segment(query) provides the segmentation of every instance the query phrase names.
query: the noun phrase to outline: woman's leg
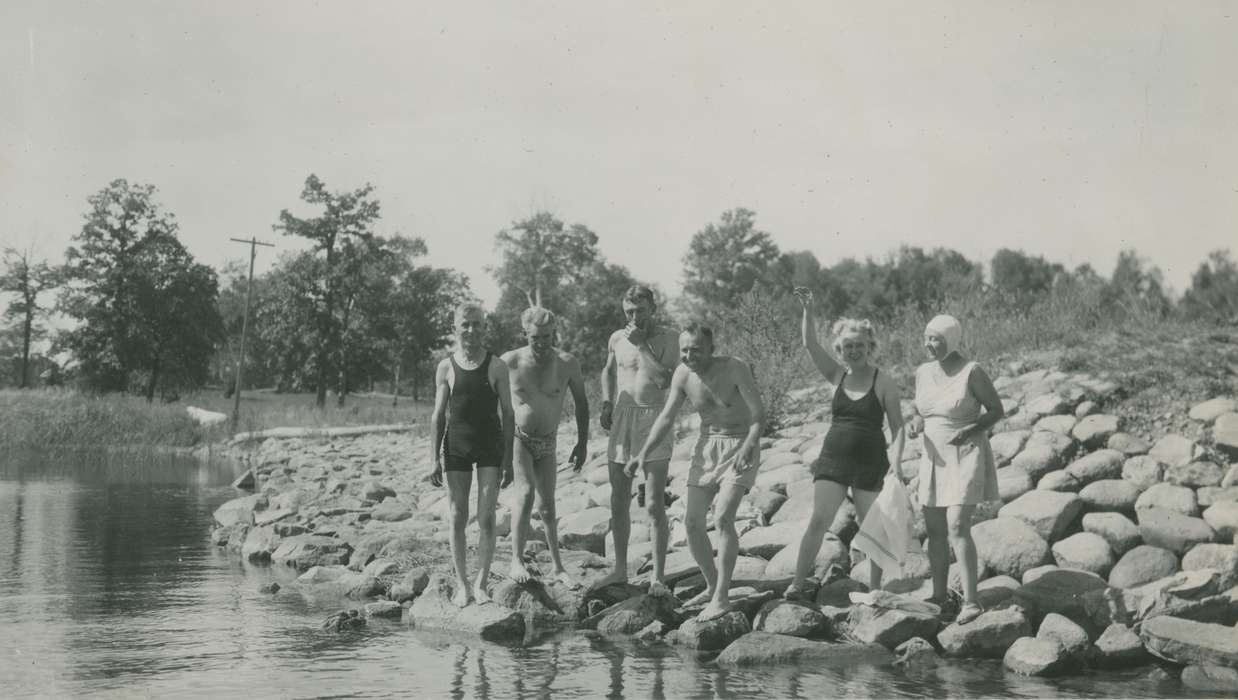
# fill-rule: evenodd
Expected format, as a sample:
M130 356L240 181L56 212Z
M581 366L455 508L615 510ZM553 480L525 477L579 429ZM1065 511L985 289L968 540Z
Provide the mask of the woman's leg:
M932 576L933 600L940 602L946 601L948 597L948 578L950 559L950 546L948 536L947 518L946 507L923 507L927 533L927 547Z
M857 523L862 526L871 506L878 495L879 491L870 491L852 488L851 493L856 509ZM877 590L881 588L883 572L878 566L870 561L870 580L869 584L870 590Z
M846 495L846 487L833 481L821 479L814 481L814 498L813 511L800 543L795 574L791 586L795 590L802 589L806 579L813 570L816 558L822 544L823 537L832 523L837 511Z
M975 509L975 505L960 505L946 508L946 515L950 544L960 565L963 588L962 594L964 604L977 602L978 557L975 544L970 532L971 521Z

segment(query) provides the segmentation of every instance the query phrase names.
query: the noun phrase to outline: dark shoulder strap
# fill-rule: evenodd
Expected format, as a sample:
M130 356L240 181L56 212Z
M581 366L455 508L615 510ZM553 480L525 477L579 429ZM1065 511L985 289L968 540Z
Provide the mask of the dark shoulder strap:
M875 387L877 379L878 371L880 371L876 368L874 368L874 374L872 382L872 384L870 387L870 391L872 391Z

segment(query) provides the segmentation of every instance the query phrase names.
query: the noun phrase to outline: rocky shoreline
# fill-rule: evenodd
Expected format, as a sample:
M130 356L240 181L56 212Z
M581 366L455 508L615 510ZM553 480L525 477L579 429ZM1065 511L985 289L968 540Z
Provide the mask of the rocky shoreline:
M867 564L847 546L857 527L849 505L840 512L815 564L818 587L811 604L780 599L792 576L798 542L812 508L809 466L827 429L828 388L816 386L793 393L793 419L764 442L762 472L736 517L742 534L732 593L734 612L702 624L677 602L703 589L703 581L686 549L682 497L667 508L673 527L666 574L675 598L648 597L637 584L589 588L609 570L609 497L604 434L589 442L590 460L578 475L563 467L558 492L559 531L567 567L583 584L575 590L548 580L521 586L495 576L492 603L457 609L450 603L453 581L447 570L447 493L429 486L429 442L402 431L295 438L269 436L225 448L251 470L255 492L224 503L216 512L212 542L250 562L266 562L288 573L286 587L313 598L355 600L360 610L336 614L324 624L337 630L364 624L367 616L400 619L421 628L447 629L498 642L521 643L566 626L688 647L726 666L812 661L817 664L922 664L969 657L1000 658L1013 673L1050 676L1160 662L1192 690L1238 692L1238 406L1232 396L1217 397L1191 407L1183 430L1157 436L1122 433L1123 418L1105 410L1121 402L1121 386L1105 378L1045 369L1001 375L994 381L1009 414L991 433L1003 500L979 508L973 530L981 562L981 597L987 612L967 625L943 624L929 605L928 561L913 561L905 578L887 582L884 591L867 592ZM680 495L694 436L692 421L684 420L677 433L669 491ZM630 571L648 567L645 510L634 503ZM495 572L507 570L511 519L504 496L500 498ZM539 521L533 520L534 566L548 572ZM913 477L919 457L917 441L910 441L900 469Z

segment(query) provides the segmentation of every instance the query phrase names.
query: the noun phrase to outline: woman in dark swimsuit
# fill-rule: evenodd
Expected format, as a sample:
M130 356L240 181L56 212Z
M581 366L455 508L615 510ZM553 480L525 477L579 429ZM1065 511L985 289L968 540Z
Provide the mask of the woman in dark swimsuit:
M786 593L787 598L803 597L806 579L812 572L824 536L849 490L857 511L857 521L862 523L881 486L890 465L881 421L887 421L895 443L896 464L901 461L904 439L899 390L892 380L869 363L876 342L872 322L842 319L833 326L834 349L842 359L841 363L819 344L811 310L812 292L803 288L796 288L795 294L803 306L801 330L803 343L820 373L835 386L831 425L814 466L814 503L813 512L800 544L795 576ZM870 588L880 587L882 570L873 565L870 570Z

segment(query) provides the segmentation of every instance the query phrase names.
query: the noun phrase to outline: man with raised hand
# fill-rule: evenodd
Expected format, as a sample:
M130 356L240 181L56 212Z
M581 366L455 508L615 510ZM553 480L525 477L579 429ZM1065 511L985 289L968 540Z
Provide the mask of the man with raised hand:
M607 360L601 376L602 398L600 425L610 432L608 448L614 551L614 571L594 585L599 586L628 581L627 556L631 527L630 515L632 479L625 469L642 448L663 405L679 355L678 335L674 330L657 326L653 318L656 306L652 290L637 284L626 291L622 299L622 307L627 323L625 327L614 332L609 339ZM643 466L646 491L646 507L652 523L653 566L648 592L655 595L669 592L664 583L664 570L669 534L664 497L672 442L669 435L651 446Z
M707 603L697 619L704 621L720 617L730 610L729 588L738 553L738 534L735 527L735 515L741 499L753 487L759 466L759 443L764 421L764 407L748 363L735 358L714 355L713 329L695 322L684 330L679 339L681 364L674 373L666 402L638 456L629 462L627 470L629 476L644 468L654 447L672 428L675 417L684 400L689 400L700 416L700 436L695 446L687 482L686 525L690 550L706 581L706 590L684 603L686 607ZM707 534L706 515L716 496L715 523L719 536L716 565L711 543Z
M535 306L525 310L520 318L528 345L508 352L502 357L509 371L514 417L514 436L513 456L516 490L512 537L513 555L509 576L518 583L527 582L531 576L523 561L525 540L535 496L544 528L556 578L566 585L575 587L580 584L565 571L560 556L557 537L557 518L554 498L557 474L556 455L556 436L565 397L569 390L574 401L578 440L569 457L569 463L577 473L585 461L588 436L588 407L579 363L573 356L555 348L556 316L547 309Z
M514 426L507 366L492 355L483 345L485 318L483 310L475 304L463 304L456 309L454 317L456 348L452 355L442 360L436 368L434 409L431 420L431 431L434 441L434 469L430 481L437 487L447 484L450 501L451 527L450 542L457 582L453 603L461 607L473 602L488 602L490 598L487 587L495 544L495 513L499 489L510 484L513 478L512 449ZM479 530L477 577L471 587L467 576L465 531L469 517L469 498L474 468L478 474L477 519Z

